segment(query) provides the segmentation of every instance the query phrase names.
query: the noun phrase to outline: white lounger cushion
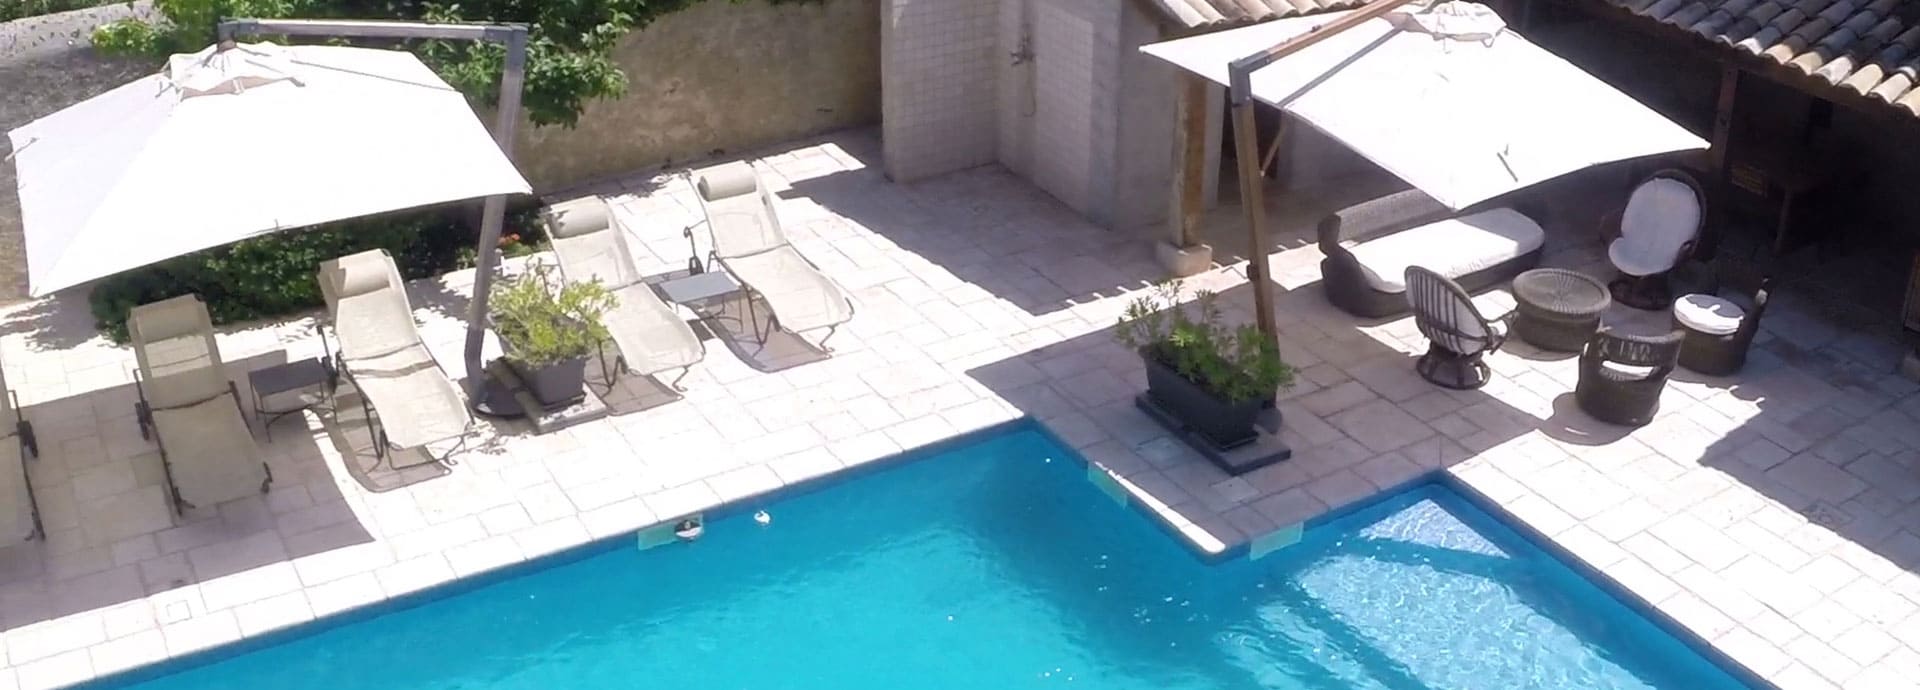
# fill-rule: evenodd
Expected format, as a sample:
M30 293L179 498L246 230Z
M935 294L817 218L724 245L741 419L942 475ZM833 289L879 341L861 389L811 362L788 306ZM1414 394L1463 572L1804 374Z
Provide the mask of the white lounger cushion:
M798 332L838 325L851 319L854 310L845 292L801 255L788 239L780 225L773 198L752 167L744 162L721 166L701 176L696 186L712 235L714 252L721 264L743 284L764 298L783 330Z
M458 387L439 369L429 351L423 345L415 344L379 357L346 360L352 382L369 401L379 417L379 423L391 445L398 448L418 448L434 442L462 437L466 432L469 418Z
M1608 246L1609 259L1621 272L1634 276L1647 276L1671 270L1679 256L1680 249L1688 242L1694 239L1701 222L1700 200L1691 186L1674 178L1654 178L1638 186L1630 197L1621 217L1621 236Z
M1738 331L1745 316L1744 310L1733 302L1717 296L1696 293L1685 295L1674 303L1673 312L1677 320L1688 328L1704 334L1722 336L1732 334Z
M721 259L722 265L742 283L750 286L763 297L778 319L780 327L789 331L798 332L833 326L848 321L852 316L852 309L845 295L838 286L814 268L792 246L788 245L751 255Z
M10 434L0 440L0 502L5 502L0 507L0 547L30 538L34 532L31 501L24 465L24 452L16 435Z
M619 303L603 319L627 367L643 376L693 365L704 357L704 350L696 334L678 312L645 284L633 262L622 230L618 227L604 201L594 196L556 204L548 210L553 246L563 277L570 281L597 281L614 292Z
M1443 220L1349 245L1348 249L1362 269L1365 280L1375 289L1387 293L1405 292L1404 273L1407 267L1419 265L1453 280L1500 264L1540 249L1544 241L1544 231L1533 220L1512 209L1501 208Z
M319 273L348 377L374 409L392 447L413 448L464 436L470 420L458 387L446 376L420 338L404 288L392 258L378 248L323 263Z
M189 406L153 409L155 433L165 449L170 474L181 498L196 507L208 509L225 502L259 494L267 477L249 428L230 392Z

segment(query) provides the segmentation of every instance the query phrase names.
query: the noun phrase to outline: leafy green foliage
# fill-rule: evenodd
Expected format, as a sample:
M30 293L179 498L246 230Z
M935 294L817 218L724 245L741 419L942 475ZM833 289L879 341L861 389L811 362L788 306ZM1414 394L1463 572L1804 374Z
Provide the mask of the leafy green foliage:
M617 298L598 281L578 282L557 280L551 265L535 260L524 273L503 280L494 286L489 303L493 328L502 341L506 357L523 367L535 369L563 361L589 356L610 336L602 320L605 314L617 305Z
M121 0L0 0L0 22L22 18L110 4Z
M94 33L94 44L105 52L155 57L200 50L215 40L217 23L222 17L395 19L446 22L513 22L529 24L528 61L523 99L527 115L534 124L573 126L589 101L623 96L628 81L611 56L620 37L667 14L688 7L698 0L472 0L450 3L421 0L155 0L156 7L166 19L159 27L131 19L103 26ZM489 108L496 102L505 49L500 45L465 42L423 41L416 45L421 59L478 105ZM821 0L765 0L777 4Z
M90 306L98 327L116 342L126 342L125 320L131 307L184 294L199 294L207 304L215 323L228 323L300 312L323 304L315 274L322 261L373 248L383 248L395 257L403 276L412 280L472 266L477 235L440 209L368 217L268 235L171 259L110 277L96 286L90 296ZM522 252L538 251L545 240L532 208L508 215L506 232L517 239L512 244Z
M1154 294L1136 299L1125 309L1114 334L1117 341L1161 363L1228 402L1241 402L1267 396L1294 384L1294 369L1283 361L1276 342L1262 335L1255 326L1243 324L1232 328L1219 323L1222 315L1212 291L1197 291L1193 305L1199 316L1193 316L1179 301L1182 285L1176 280L1157 285Z

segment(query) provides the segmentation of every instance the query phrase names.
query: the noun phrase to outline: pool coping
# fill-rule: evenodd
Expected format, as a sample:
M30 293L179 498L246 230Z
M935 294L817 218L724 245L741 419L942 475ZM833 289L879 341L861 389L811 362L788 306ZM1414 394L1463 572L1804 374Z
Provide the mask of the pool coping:
M94 678L72 686L70 690L103 690L146 682L393 613L423 606L536 572L573 563L628 546L649 532L661 530L691 516L712 521L748 513L764 503L816 492L995 437L1018 432L1036 432L1089 472L1107 475L1037 419L1021 417L955 435L869 462L742 497L692 513L665 517L635 530L598 538L526 560L487 569L403 595L358 605L307 621ZM1131 490L1115 486L1119 494L1100 487L1126 509L1145 518L1204 565L1215 566L1245 558L1255 560L1298 542L1302 533L1379 504L1405 492L1433 484L1454 493L1676 640L1717 668L1756 690L1780 690L1777 686L1736 661L1646 601L1451 473L1439 468L1295 524L1214 551L1203 547L1159 510L1137 498ZM1254 554L1256 544L1278 535L1281 542ZM641 549L673 545L669 544L640 545Z

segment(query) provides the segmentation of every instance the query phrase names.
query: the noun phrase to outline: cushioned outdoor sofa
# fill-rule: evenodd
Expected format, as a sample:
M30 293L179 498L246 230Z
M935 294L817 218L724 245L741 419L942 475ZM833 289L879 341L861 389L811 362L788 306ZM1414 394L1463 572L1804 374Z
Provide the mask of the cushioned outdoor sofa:
M1468 291L1476 292L1505 281L1539 263L1545 234L1536 221L1508 207L1458 214L1418 190L1408 190L1347 207L1324 218L1318 225L1318 244L1326 258L1322 262L1322 284L1331 303L1347 312L1367 319L1395 315L1408 310L1404 277L1407 267L1421 266L1449 279Z

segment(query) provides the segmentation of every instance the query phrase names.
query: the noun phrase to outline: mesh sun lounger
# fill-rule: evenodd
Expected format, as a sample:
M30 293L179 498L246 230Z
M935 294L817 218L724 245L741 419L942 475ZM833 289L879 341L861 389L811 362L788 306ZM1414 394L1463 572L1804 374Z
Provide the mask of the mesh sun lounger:
M142 437L156 441L176 514L195 507L210 508L224 502L267 491L272 481L270 469L261 459L234 385L227 377L206 306L193 294L133 307L127 323L137 361L136 388L140 400L135 407Z
M749 163L736 163L722 166L700 176L695 186L712 236L712 258L753 293L765 300L772 314L766 332L760 332L756 318L754 328L763 343L774 327L796 333L824 328L829 332L821 340L822 347L838 326L853 318L854 307L844 290L827 277L790 243L779 223L772 196Z
M433 443L457 439L461 443L434 460L454 465L450 456L465 444L472 420L460 392L424 344L413 318L412 310L394 261L384 250L374 249L321 263L319 279L339 348L334 353L337 370L359 391L377 456L385 459L389 449L421 448Z
M17 400L0 374L0 425L11 419L12 425L0 426L0 501L5 503L0 508L0 547L14 540L32 540L44 535L30 478L27 474L24 459L30 454L37 459L38 453L37 443L31 425L21 417Z
M546 211L553 245L562 276L569 281L598 281L614 293L619 303L603 318L619 353L618 368L637 375L648 376L679 368L681 378L706 355L704 346L687 322L647 284L635 266L623 232L615 225L606 202L598 197L587 197L553 205Z

